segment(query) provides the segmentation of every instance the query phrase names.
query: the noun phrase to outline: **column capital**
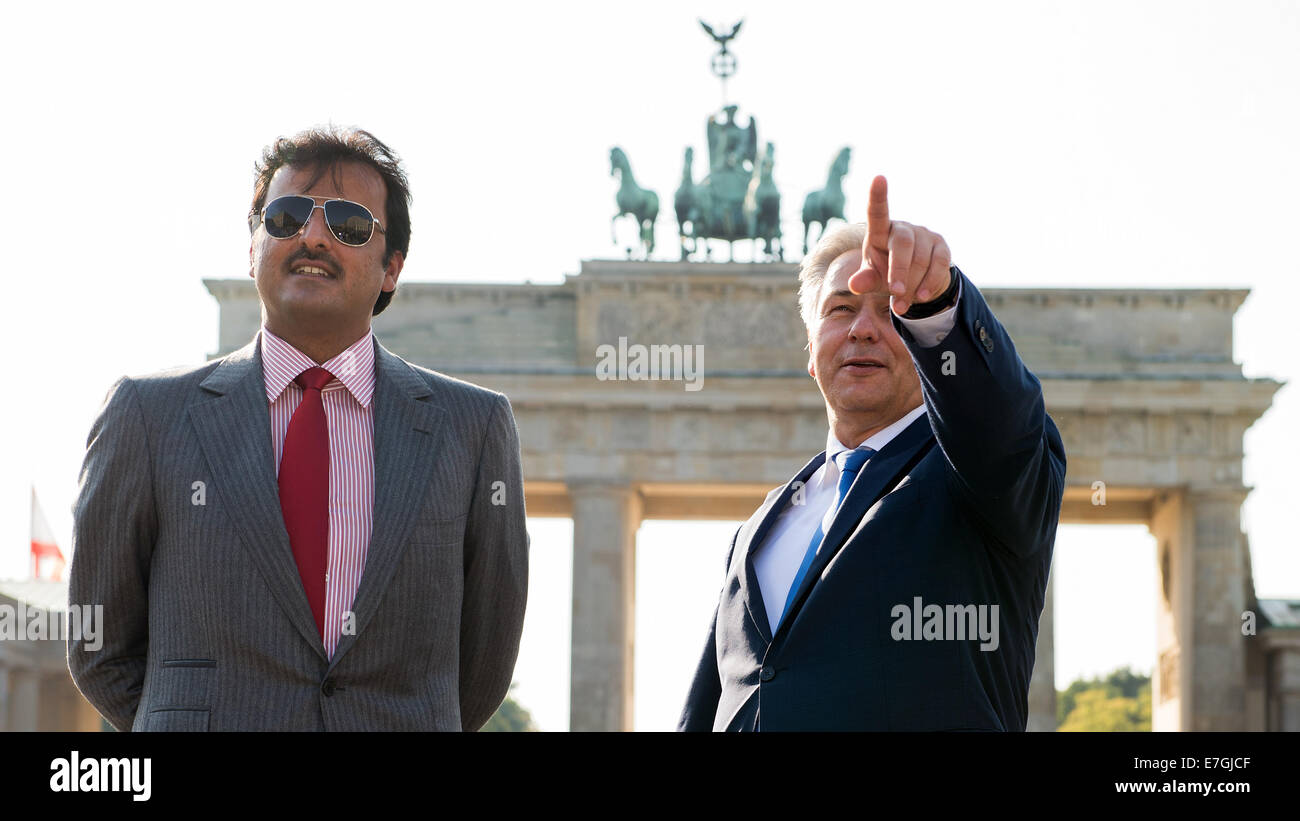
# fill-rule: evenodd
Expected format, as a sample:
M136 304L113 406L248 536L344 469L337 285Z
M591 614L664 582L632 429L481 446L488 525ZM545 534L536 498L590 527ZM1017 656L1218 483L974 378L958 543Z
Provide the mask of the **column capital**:
M1252 486L1238 485L1190 485L1185 488L1185 501L1193 504L1199 501L1232 502L1241 504L1253 490Z

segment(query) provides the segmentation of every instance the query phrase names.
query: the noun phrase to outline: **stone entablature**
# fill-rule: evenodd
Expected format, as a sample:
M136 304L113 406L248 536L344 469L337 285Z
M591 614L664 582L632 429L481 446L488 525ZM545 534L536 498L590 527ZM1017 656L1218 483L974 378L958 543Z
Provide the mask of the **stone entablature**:
M806 337L796 306L797 266L777 263L694 263L586 261L578 274L552 285L403 282L390 308L374 320L374 326L390 349L440 370L474 372L590 372L599 345L617 343L619 337L645 344L705 344L706 366L715 374L797 375L806 372ZM1081 377L1108 379L1142 376L1206 379L1240 379L1240 366L1232 361L1232 317L1248 293L1240 289L988 289L981 292L1011 334L1025 362L1042 378ZM239 348L256 332L260 315L254 283L248 280L204 280L223 308L218 356Z

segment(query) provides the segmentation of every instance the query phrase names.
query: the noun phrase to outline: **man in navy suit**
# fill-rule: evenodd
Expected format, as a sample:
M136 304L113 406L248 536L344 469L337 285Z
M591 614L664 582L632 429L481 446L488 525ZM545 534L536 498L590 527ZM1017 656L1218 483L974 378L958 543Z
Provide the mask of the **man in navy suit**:
M938 233L889 218L886 181L879 176L872 182L867 223L828 231L800 268L800 305L809 337L809 370L824 395L829 423L827 449L807 463L784 487L775 489L734 537L717 611L680 720L681 730L1025 730L1027 698L1066 469L1063 441L1044 407L1041 388L974 285L951 262L949 247Z

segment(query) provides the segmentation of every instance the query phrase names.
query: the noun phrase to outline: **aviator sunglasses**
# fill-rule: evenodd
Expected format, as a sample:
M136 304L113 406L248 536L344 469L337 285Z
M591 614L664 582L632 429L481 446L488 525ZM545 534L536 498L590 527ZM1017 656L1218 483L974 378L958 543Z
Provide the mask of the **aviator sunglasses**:
M260 213L254 212L249 215L250 230L255 230L259 221L263 224L268 235L277 239L289 239L299 234L304 228L316 209L323 209L327 226L336 239L346 245L356 247L364 246L371 238L375 230L385 233L381 224L366 207L358 203L343 199L314 198L306 195L287 195L276 198L266 205ZM314 199L327 199L323 205L317 205Z

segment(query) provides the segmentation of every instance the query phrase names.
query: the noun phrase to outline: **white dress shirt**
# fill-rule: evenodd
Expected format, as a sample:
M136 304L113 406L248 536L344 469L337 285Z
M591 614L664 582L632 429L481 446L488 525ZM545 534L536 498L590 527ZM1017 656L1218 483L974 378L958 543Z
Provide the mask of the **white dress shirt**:
M923 404L914 408L898 420L865 440L852 446L839 442L832 429L827 434L825 463L810 476L800 493L796 493L769 531L762 545L751 545L751 553L771 631L775 635L792 584L819 523L823 533L829 532L836 511L833 507L841 471L834 458L840 453L863 446L879 451L926 411ZM932 347L943 340L955 324L956 306L930 317L916 320L900 319L921 347Z

